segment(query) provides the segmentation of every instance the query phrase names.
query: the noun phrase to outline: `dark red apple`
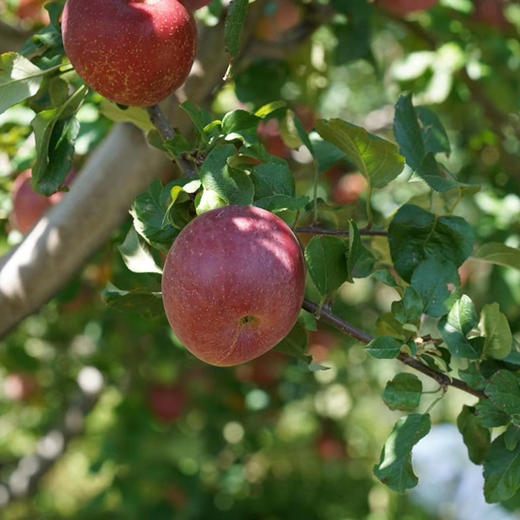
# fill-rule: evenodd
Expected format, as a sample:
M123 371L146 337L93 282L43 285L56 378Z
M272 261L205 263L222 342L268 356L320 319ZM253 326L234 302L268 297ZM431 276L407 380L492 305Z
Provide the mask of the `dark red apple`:
M151 106L166 98L184 83L191 69L195 57L197 42L196 26L192 15L178 0L67 0L63 13L62 26L63 39L66 52L73 66L86 83L107 98L120 104L138 106Z
M184 390L180 386L172 385L154 384L151 388L148 395L148 401L151 410L157 419L166 424L171 423L179 419L185 409L187 400Z
M194 355L207 363L219 366L231 366L247 362L267 352L289 333L296 321L303 301L305 278L304 260L298 240L286 224L272 213L256 207L229 206L210 211L196 218L185 227L175 241L167 256L162 281L163 303L169 322L177 336Z
M58 192L49 197L44 196L38 193L32 188L31 181L31 172L27 170L21 173L14 182L12 194L13 210L11 220L12 226L23 234L28 234L36 224L49 209L61 201L65 193L63 192ZM68 186L71 184L76 174L72 172L67 177L64 185Z
M378 4L388 11L397 15L406 15L413 12L424 11L429 9L438 3L439 0L377 0Z
M285 33L298 26L302 19L302 14L301 7L296 3L290 0L276 0L268 3L264 10L264 14L257 25L256 36L261 40L269 42L277 42L283 37Z
M27 401L39 393L39 386L34 376L29 373L11 373L6 378L4 382L4 393L7 399L14 401Z

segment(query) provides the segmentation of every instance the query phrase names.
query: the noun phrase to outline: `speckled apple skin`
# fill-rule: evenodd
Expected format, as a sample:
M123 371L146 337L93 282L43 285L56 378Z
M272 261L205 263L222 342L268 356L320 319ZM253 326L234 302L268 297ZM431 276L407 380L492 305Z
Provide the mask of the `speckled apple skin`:
M439 0L379 0L378 3L387 10L395 14L400 15L405 15L412 12L422 11L427 10L437 4Z
M75 69L88 85L107 98L120 104L135 106L151 106L166 98L184 83L190 71L196 54L197 40L196 26L192 15L178 0L67 0L62 16L62 29L65 51Z
M216 366L229 366L241 364L258 357L271 349L288 334L296 322L303 301L305 281L305 265L300 245L289 227L280 219L266 210L249 206L229 206L207 212L190 222L177 238L167 256L162 281L163 304L170 324L181 342L199 359ZM244 317L252 318L244 324Z

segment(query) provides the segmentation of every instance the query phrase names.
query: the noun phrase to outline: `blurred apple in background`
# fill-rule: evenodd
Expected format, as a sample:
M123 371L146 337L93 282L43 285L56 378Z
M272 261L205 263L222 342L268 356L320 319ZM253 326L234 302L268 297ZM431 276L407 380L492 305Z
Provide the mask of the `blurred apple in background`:
M65 193L63 192L58 192L49 197L44 196L36 192L31 185L31 171L23 171L16 179L14 183L12 193L13 211L11 217L11 222L14 228L24 234L28 234L37 223L50 208L58 204L62 199ZM68 186L72 183L75 176L74 171L67 176L67 178L64 185Z
M256 29L256 35L260 40L270 42L278 42L283 38L284 34L298 26L302 19L302 11L300 6L296 3L290 0L277 0L268 2L264 9L264 15L259 22Z
M48 25L50 21L49 15L46 9L44 9L44 0L20 0L16 13L19 19L34 25Z
M236 374L238 379L244 382L250 382L260 387L267 388L274 386L283 379L283 373L288 364L288 357L281 353L276 351L271 351L258 358L246 364L240 366L236 368Z
M504 10L506 6L506 2L503 0L474 0L475 10L473 16L474 19L487 25L500 29L504 29L508 27L509 23L504 14Z
M148 402L153 415L160 421L166 424L174 422L181 417L186 407L187 397L183 389L177 385L155 384L150 388L148 395Z
M367 188L367 182L364 176L360 173L350 173L342 176L338 179L332 190L332 201L336 204L340 205L356 203L360 198L362 194Z
M331 350L336 347L338 343L338 336L332 332L326 330L318 329L310 334L309 346L308 353L312 356L314 363L320 364L327 359Z
M39 386L33 374L29 373L11 373L5 378L4 385L4 394L8 400L15 401L27 401L39 393Z
M332 461L343 460L347 457L345 443L329 433L322 433L316 443L316 450L318 454L323 461Z

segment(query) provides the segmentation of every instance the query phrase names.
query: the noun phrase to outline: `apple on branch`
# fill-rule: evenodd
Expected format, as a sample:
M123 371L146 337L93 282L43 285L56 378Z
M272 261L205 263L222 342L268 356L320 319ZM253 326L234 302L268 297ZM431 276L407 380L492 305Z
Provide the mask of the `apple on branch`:
M176 239L166 258L162 281L163 304L170 324L181 342L199 359L217 366L231 366L247 362L269 351L289 333L297 320L303 300L305 280L305 266L300 245L289 227L279 218L266 210L255 207L229 206L210 211L199 216L189 223Z
M192 67L197 47L197 34L195 22L191 13L185 6L176 0L67 0L63 13L62 24L63 41L66 53L77 72L87 84L107 98L119 104L144 107L155 105L170 95L184 83Z

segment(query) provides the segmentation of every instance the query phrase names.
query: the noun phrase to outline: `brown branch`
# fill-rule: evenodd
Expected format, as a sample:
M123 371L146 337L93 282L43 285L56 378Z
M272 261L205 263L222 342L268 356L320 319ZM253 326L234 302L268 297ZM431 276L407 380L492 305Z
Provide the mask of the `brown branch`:
M157 129L163 141L168 141L174 139L177 133L169 122L159 105L154 105L146 109L148 113L151 121ZM197 171L192 162L187 158L185 154L182 154L175 156L175 160L179 168L187 178L194 179L198 177Z
M349 236L349 230L334 230L324 229L313 227L303 227L294 229L295 233L309 234L320 235L343 236ZM359 230L359 234L362 236L380 236L384 237L388 236L388 232L383 230L375 230L364 228Z
M481 399L487 399L484 393L470 387L464 382L456 378L452 378L447 375L429 367L417 359L401 352L396 359L410 367L435 380L443 389L452 386ZM374 338L346 322L334 314L326 308L319 309L318 305L308 300L304 300L302 307L316 316L316 318L333 326L342 332L356 339L362 343L367 344L371 342Z

